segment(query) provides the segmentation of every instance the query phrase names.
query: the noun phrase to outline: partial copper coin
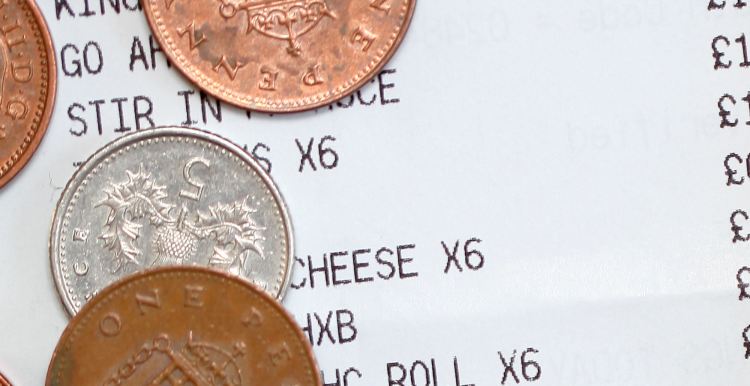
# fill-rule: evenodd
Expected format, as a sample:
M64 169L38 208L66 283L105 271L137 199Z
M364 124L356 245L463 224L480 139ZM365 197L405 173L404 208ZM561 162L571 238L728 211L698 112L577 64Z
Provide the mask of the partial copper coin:
M4 186L23 168L35 151L44 135L52 113L56 89L56 74L55 53L49 32L43 17L36 4L30 0L2 0L0 4L0 68L0 187Z
M196 267L158 268L134 274L112 285L88 302L72 320L64 332L54 352L47 375L46 386L104 385L156 385L233 386L268 385L289 386L321 386L320 374L310 345L304 333L282 306L268 295L247 282L217 271Z
M7 381L1 373L0 375L0 386L11 386L10 382Z
M330 104L357 90L381 70L397 49L405 34L413 14L416 0L222 0L200 1L178 0L144 0L144 7L151 27L168 57L192 82L216 97L244 108L270 112L289 112L306 110Z

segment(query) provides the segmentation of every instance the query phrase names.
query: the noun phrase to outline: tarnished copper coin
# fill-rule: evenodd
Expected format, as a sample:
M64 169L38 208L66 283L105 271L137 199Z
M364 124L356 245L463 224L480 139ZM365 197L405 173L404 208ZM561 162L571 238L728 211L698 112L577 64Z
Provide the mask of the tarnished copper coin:
M0 386L11 386L10 382L7 381L1 373L0 375Z
M290 112L311 109L332 103L357 90L379 72L394 53L403 38L413 14L416 0L214 0L200 1L178 0L144 0L144 7L151 27L168 57L192 82L216 97L244 108L270 112Z
M255 385L300 386L321 386L321 378L312 350L304 333L278 302L249 283L218 271L195 267L176 267L144 271L127 277L108 287L87 303L66 328L55 350L48 371L46 386L112 385L136 385L250 386Z
M1 0L0 5L0 83L0 187L4 186L22 169L37 148L47 128L52 112L56 89L56 74L55 53L49 32L43 17L36 4L30 0Z

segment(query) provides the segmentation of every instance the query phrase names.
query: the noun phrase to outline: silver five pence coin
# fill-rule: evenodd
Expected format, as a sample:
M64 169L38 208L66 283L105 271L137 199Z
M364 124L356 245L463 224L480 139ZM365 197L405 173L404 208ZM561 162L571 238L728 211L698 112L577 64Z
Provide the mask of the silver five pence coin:
M52 271L59 294L68 312L73 316L99 291L128 274L153 267L181 265L192 265L212 267L245 278L279 300L283 298L290 282L293 253L293 233L288 211L276 186L264 170L241 148L215 135L191 128L168 127L145 130L125 136L105 146L83 164L67 185L58 203L52 226L50 252Z

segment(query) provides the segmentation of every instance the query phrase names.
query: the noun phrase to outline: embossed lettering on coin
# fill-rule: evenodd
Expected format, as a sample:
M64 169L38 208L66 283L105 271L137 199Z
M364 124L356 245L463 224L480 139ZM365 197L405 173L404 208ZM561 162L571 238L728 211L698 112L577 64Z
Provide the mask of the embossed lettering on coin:
M251 386L256 385L317 386L321 384L320 374L305 334L278 302L247 282L223 273L199 267L172 267L140 272L125 278L105 289L82 308L62 335L50 364L46 384L50 386L71 386L83 384L106 386L131 385Z
M330 104L357 90L379 72L391 57L404 37L414 11L415 0L212 0L202 1L170 0L144 0L144 9L153 31L166 55L195 84L216 97L242 107L269 112L288 112L310 109Z
M0 188L9 182L27 162L38 146L45 133L52 112L56 89L56 75L55 54L50 35L42 15L34 2L25 0L2 0L0 4Z
M282 297L289 283L290 257L292 253L292 230L285 206L277 190L265 173L244 151L218 137L193 129L164 128L144 131L120 139L101 150L82 166L63 192L55 217L51 239L51 260L59 293L72 315L94 294L119 278L136 271L158 266L192 265L210 266L250 280L275 297Z

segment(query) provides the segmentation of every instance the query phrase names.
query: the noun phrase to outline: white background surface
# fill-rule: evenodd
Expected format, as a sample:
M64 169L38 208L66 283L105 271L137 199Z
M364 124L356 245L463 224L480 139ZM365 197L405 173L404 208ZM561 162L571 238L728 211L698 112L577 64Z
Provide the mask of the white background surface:
M453 357L459 361L461 384L501 386L504 370L497 351L507 359L518 349L514 367L522 384L520 352L533 347L540 353L528 356L543 369L537 385L742 385L750 378L750 361L744 359L742 331L750 322L750 301L738 302L737 271L748 264L748 243L732 243L729 216L737 209L750 210L748 183L727 187L723 160L729 153L750 153L748 104L739 100L750 92L749 68L741 68L742 51L734 39L747 32L750 7L707 11L708 0L469 1L419 0L410 30L388 68L398 72L383 75L386 99L398 98L400 103L361 105L288 115L251 114L222 103L222 121L202 120L198 92L157 53L155 71L136 61L132 72L129 67L134 36L143 44L147 57L150 32L143 13L109 8L101 16L98 1L89 2L95 15L83 18L84 0L67 0L76 17L63 10L58 20L54 0L40 2L58 52L58 90L55 110L46 137L27 167L0 192L0 369L14 385L43 385L51 354L69 318L60 304L49 267L48 246L50 224L59 194L79 163L119 135L117 105L109 100L125 97L125 124L134 128L132 99L141 94L152 100L156 125L176 125L185 120L185 103L178 91L193 90L191 115L200 127L252 148L261 141L272 150L258 152L273 163L271 172L288 204L295 228L297 257L318 267L331 252L349 252L335 262L349 266L338 273L340 280L352 279L351 252L371 248L361 259L371 265L361 270L375 281L326 287L323 273L315 274L316 288L310 288L308 267L296 266L293 283L306 287L290 290L284 304L302 324L311 313L315 350L327 383L336 382L335 370L357 369L363 377L349 376L349 386L389 385L387 363L400 362L408 371L415 361L435 359L439 386L454 384ZM90 40L99 43L105 60L100 74L69 77L62 72L61 48L71 43L81 51ZM333 310L332 333L336 341L335 310L347 310L355 316L356 339L346 343L319 340L314 313L324 318ZM419 276L381 280L373 253L409 244L407 270ZM460 239L458 259L463 262L463 244L473 237L485 260L482 269L444 272L447 260L441 242L451 247ZM739 102L730 110L740 125L721 129L716 101L727 92ZM730 69L714 70L711 41L722 34L733 43L719 46L734 63ZM324 136L340 158L334 169L320 167L316 146ZM312 137L317 172L308 165L299 173L300 154L294 139L306 146ZM82 125L69 119L68 110L75 102L86 108L73 111L88 122L87 134L74 137ZM92 100L106 99L101 108L103 133L99 135ZM365 101L379 93L378 80L361 90ZM423 373L417 367L414 386L425 386ZM65 64L70 71L77 56L68 50Z

